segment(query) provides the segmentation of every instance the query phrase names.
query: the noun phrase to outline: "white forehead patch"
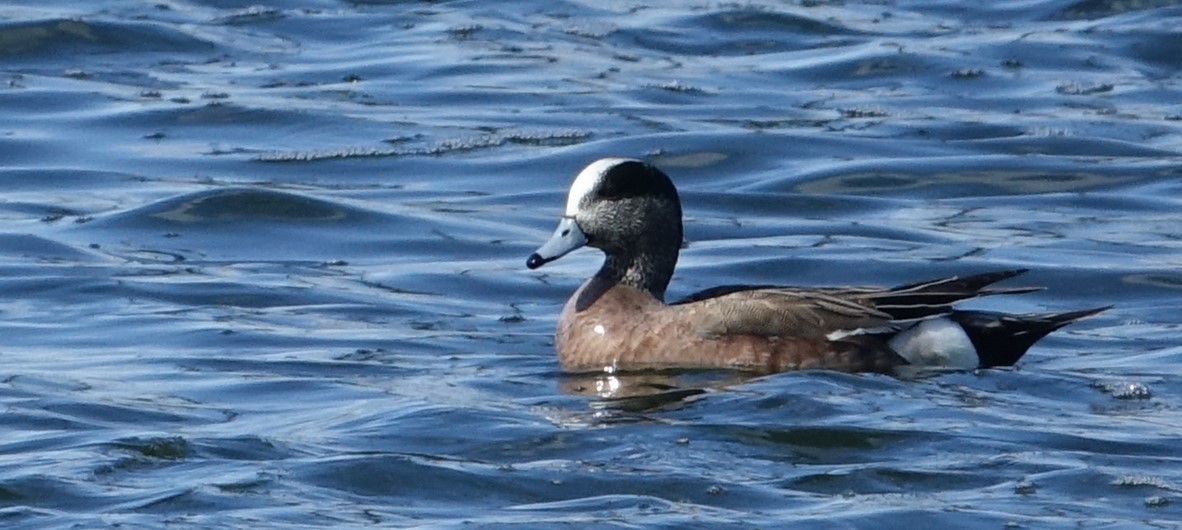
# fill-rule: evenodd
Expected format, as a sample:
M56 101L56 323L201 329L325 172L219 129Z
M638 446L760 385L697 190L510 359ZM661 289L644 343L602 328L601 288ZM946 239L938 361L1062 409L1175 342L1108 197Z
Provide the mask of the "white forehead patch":
M592 192L603 176L609 169L621 163L635 161L634 159L618 158L604 158L590 164L577 175L570 188L564 216L574 216L578 211L579 205L586 196Z

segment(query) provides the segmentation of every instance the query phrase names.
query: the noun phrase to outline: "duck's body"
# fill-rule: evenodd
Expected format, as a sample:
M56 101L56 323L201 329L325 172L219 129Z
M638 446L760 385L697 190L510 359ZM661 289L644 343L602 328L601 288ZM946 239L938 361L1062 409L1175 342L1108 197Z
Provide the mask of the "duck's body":
M858 372L886 372L905 362L890 349L877 347L882 341L855 340L832 342L819 337L798 336L792 333L733 333L709 329L721 323L714 312L730 305L725 298L713 298L690 303L667 305L646 292L627 285L591 278L581 286L563 308L555 335L560 364L564 371L575 373L601 370L626 371L680 368L696 369L721 368L768 372L814 368Z
M556 343L560 365L568 372L722 368L764 372L809 369L888 373L903 365L918 364L964 368L1013 365L1035 341L1059 327L1104 309L1065 313L1016 316L951 309L955 302L984 295L1029 292L1031 288L997 289L988 285L1025 272L1019 270L950 278L890 288L841 288L805 289L765 286L727 286L708 289L673 304L665 304L664 294L675 267L682 240L680 201L670 179L657 168L632 159L603 159L588 166L573 182L564 216L553 237L528 259L527 265L534 269L586 244L605 251L605 264L567 301L557 324Z

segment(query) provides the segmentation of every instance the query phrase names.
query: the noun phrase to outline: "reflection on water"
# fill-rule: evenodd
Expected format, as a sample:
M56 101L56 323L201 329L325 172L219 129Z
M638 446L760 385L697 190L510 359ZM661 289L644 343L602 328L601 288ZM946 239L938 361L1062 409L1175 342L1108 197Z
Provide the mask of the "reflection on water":
M568 394L596 398L595 407L633 411L647 411L682 403L711 389L725 388L728 383L739 383L748 378L740 374L715 374L712 378L694 380L684 374L643 373L639 374L609 373L564 375L559 383L559 389Z
M263 8L246 2L49 2L0 8L0 392L6 431L0 442L0 516L6 528L527 526L1060 528L1170 526L1182 516L1176 430L1180 256L1179 6L1175 2L1051 1L1021 3L904 2L872 6L827 2L685 5L524 2L493 10L466 3L305 1ZM574 172L603 156L645 157L670 172L685 200L687 241L671 297L722 284L891 285L932 277L1022 267L1045 292L975 301L976 307L1022 313L1116 304L1113 310L1041 341L1014 370L929 373L913 380L811 371L756 377L721 372L559 375L551 339L560 306L601 257L581 250L541 272L524 271L522 260L549 232Z

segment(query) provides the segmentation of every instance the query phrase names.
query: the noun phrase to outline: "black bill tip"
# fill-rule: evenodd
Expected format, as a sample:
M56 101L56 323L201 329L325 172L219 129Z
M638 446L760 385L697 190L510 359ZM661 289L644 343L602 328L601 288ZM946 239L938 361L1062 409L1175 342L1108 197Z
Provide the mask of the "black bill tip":
M536 269L547 263L552 260L547 260L537 253L533 253L527 258L526 265L529 269Z

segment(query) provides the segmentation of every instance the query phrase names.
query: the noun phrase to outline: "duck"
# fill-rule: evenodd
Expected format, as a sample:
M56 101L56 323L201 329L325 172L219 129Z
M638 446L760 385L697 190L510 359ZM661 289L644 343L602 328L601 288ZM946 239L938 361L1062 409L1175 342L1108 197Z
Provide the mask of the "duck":
M808 370L897 374L903 368L973 369L1012 366L1040 339L1064 326L1102 312L1110 306L1068 312L1015 314L956 308L957 303L984 296L1029 293L1041 287L998 287L993 285L1028 271L1017 269L947 277L889 287L797 287L770 285L727 285L709 288L669 303L664 300L683 245L682 204L672 179L659 168L640 159L604 158L592 162L576 175L567 194L565 209L552 236L525 260L528 269L536 269L583 247L599 249L605 256L599 270L576 289L559 313L553 340L562 372L571 373L718 369L760 373Z

